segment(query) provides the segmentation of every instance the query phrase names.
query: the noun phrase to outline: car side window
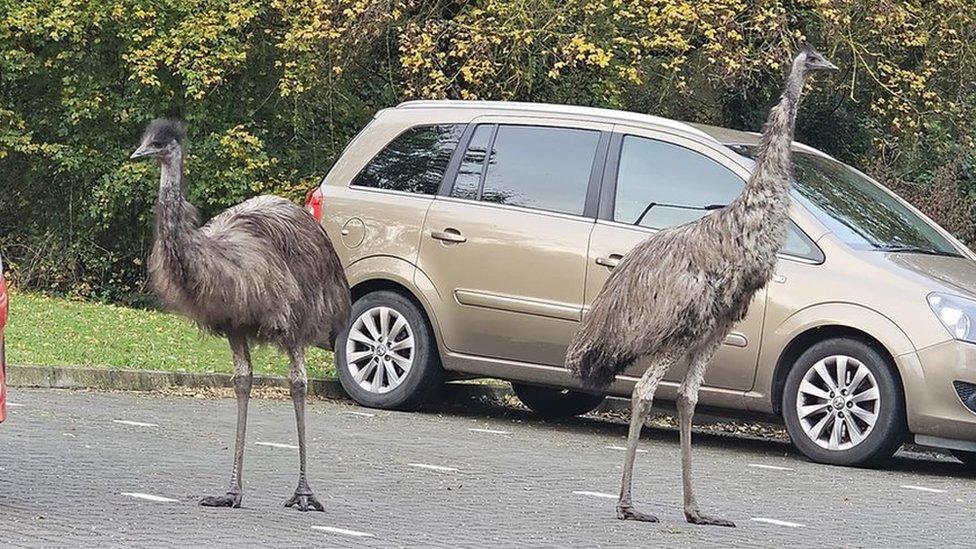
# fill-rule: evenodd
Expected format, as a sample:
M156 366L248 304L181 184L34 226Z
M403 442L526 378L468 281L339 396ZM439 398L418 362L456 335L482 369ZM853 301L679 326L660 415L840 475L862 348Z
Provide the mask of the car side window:
M583 215L590 177L600 137L600 131L568 128L510 125L479 126L465 155L452 191L452 196L576 215ZM493 128L494 136L488 135L486 128Z
M408 129L395 138L374 157L352 181L352 185L357 186L400 191L419 194L436 194L444 174L465 127L462 123L418 126Z
M818 263L824 262L825 257L820 248L791 220L788 226L786 239L780 253L787 255L801 258Z
M684 147L663 141L628 135L623 138L618 170L613 219L618 222L659 229L683 224L699 219L712 210L725 206L741 193L745 182L733 172L708 157Z

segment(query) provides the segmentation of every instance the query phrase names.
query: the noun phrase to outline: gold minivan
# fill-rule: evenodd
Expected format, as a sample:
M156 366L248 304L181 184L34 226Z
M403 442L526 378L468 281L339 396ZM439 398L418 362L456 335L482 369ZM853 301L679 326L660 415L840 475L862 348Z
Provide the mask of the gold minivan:
M641 114L571 106L498 102L414 101L381 111L348 146L310 200L340 254L355 302L350 325L336 344L336 367L343 386L354 399L366 406L401 409L416 406L446 378L489 377L509 380L527 407L547 416L569 416L593 410L605 396L583 393L563 365L566 347L609 273L632 246L659 229L693 221L722 207L739 194L752 168L757 134L683 123ZM789 234L772 281L756 295L746 318L734 328L710 367L699 399L702 406L782 417L796 446L814 461L863 465L887 458L905 441L952 450L965 463L976 465L976 256L946 231L867 176L799 142L794 147L795 180ZM628 397L644 366L636 363L607 389L611 395ZM672 400L685 366L680 365L661 383L660 399Z

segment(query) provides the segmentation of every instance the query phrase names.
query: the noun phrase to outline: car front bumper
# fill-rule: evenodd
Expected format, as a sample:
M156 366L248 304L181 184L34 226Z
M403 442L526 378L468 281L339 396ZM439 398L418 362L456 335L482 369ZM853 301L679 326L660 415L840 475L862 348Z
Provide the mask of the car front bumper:
M909 429L917 437L918 442L938 446L952 447L949 441L976 442L976 413L968 408L962 401L953 385L954 380L976 384L976 345L959 341L951 340L896 357L904 385ZM934 443L938 439L944 439L942 443Z

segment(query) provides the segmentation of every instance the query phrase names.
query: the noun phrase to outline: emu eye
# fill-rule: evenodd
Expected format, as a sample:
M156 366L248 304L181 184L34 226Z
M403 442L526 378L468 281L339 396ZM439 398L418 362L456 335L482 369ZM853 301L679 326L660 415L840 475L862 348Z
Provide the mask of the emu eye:
M163 147L163 143L161 141L157 141L155 140L151 142L150 145L155 148L161 148Z

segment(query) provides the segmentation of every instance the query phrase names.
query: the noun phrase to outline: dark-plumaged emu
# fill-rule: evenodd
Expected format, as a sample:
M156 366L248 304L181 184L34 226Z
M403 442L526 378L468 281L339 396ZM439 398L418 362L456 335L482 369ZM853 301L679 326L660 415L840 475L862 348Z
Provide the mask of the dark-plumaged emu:
M150 285L165 307L195 320L204 331L228 337L234 362L233 382L237 400L237 423L235 453L229 489L225 495L203 497L201 505L240 507L242 496L242 470L248 402L252 385L252 369L249 351L250 344L272 344L283 350L290 358L290 392L297 420L300 464L298 487L285 506L296 506L301 510L324 510L311 491L306 478L305 402L307 383L304 349L313 345L331 349L350 316L350 292L342 266L325 231L309 213L288 200L274 196L254 197L217 215L201 227L197 211L183 195L183 143L186 130L181 122L161 119L150 122L132 159L154 157L162 166L155 212L155 240L148 266Z
M812 71L837 68L812 48L805 45L793 61L779 104L773 107L763 128L756 163L741 195L727 206L691 223L662 230L647 238L626 255L606 281L567 352L566 366L590 388L603 388L635 361L646 361L648 368L633 389L630 431L617 510L617 518L654 522L656 517L633 509L631 494L633 466L641 429L650 411L655 390L665 373L685 356L690 366L678 390L677 407L679 415L685 516L690 523L735 526L731 521L701 515L692 489L690 445L692 418L706 367L735 322L742 320L755 293L767 284L774 272L776 257L785 240L790 202L789 191L792 179L791 148L798 105L806 79Z

